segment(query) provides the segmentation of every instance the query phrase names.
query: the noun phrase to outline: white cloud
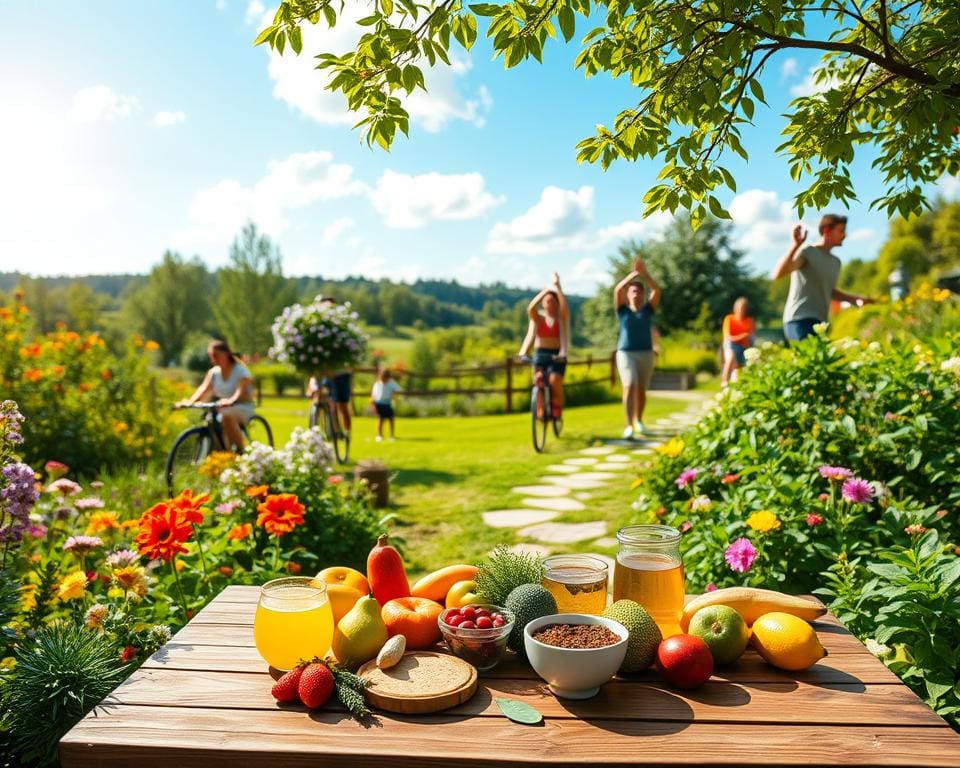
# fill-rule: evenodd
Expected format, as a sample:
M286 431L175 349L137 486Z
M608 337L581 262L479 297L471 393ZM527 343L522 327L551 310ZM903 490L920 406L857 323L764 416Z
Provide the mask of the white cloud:
M845 244L872 244L877 242L881 234L871 228L866 227L852 230L846 235Z
M789 245L792 227L796 224L796 217L792 206L789 202L781 200L776 192L758 189L751 189L735 196L728 207L729 212L735 226L735 245L748 253L766 255L785 250Z
M169 127L186 122L186 114L182 111L175 111L161 110L154 115L151 121L154 126L161 127Z
M387 170L379 179L371 197L374 206L383 218L386 225L395 228L420 228L432 220L462 220L475 219L503 202L504 198L496 196L486 190L484 177L479 173L471 173L447 175L432 173L412 176Z
M943 175L938 182L937 186L939 193L948 199L960 199L960 176L955 176Z
M486 251L492 253L540 254L581 247L582 238L592 222L593 214L594 188L584 185L578 191L565 190L551 185L543 189L539 201L525 212L510 221L495 224L488 236Z
M639 240L660 239L673 220L672 214L664 211L658 211L641 220L631 220L598 230L596 237L596 247L605 247L609 245L617 245L626 240Z
M816 75L817 65L809 69L804 79L799 83L790 87L790 92L792 96L798 97L811 96L824 93L838 86L840 82L835 76L831 75L821 82L817 82Z
M330 30L325 23L302 25L303 48L299 56L288 49L282 56L271 50L269 54L268 74L274 82L273 95L319 123L337 125L353 125L363 116L348 110L343 93L326 90L329 72L316 69L316 54L329 52L341 55L354 47L365 30L356 24L357 20L369 14L363 3L350 3L339 14L336 26ZM451 120L461 120L481 126L492 102L489 91L482 85L472 96L466 96L458 83L472 68L470 60L461 54L451 54L451 66L440 63L436 66L423 69L427 92L417 91L405 99L402 93L398 94L404 101L412 122L430 132L438 132ZM271 23L273 11L260 15L261 27ZM252 2L248 10L248 19L251 13Z
M784 59L780 68L780 72L781 80L791 79L796 76L799 68L799 64L796 58L790 57Z
M100 120L112 121L129 118L139 107L139 101L136 96L125 95L115 92L109 85L98 85L80 89L74 95L69 118L76 123L90 123Z
M561 275L563 288L566 293L585 295L595 295L598 285L609 281L609 270L606 265L600 263L592 257L584 257L577 261L572 269Z
M289 226L288 211L304 208L318 201L365 194L369 187L353 178L353 169L350 165L334 163L332 153L321 151L292 154L280 161L269 162L265 176L248 186L230 178L197 192L189 208L190 227L178 236L178 246L185 249L229 243L247 220L253 221L264 233L274 236L281 234Z
M322 244L326 246L335 245L339 240L341 235L356 226L355 220L349 217L342 217L336 219L324 227L321 238Z
M216 11L222 12L226 10L227 5L226 0L217 0L215 4Z
M247 25L254 25L263 18L266 8L260 0L251 0L248 4L245 14L245 18L244 20Z

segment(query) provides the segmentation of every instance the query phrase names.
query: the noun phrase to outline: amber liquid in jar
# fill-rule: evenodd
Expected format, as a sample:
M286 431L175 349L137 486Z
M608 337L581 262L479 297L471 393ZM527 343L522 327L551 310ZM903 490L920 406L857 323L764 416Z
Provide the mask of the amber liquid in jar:
M547 568L542 585L555 597L559 613L578 613L594 615L600 615L606 607L607 599L607 570L600 571L595 568L573 565Z
M680 625L685 599L684 574L682 563L670 556L656 553L620 553L615 563L613 600L630 599L642 605L656 622L664 637L681 633Z

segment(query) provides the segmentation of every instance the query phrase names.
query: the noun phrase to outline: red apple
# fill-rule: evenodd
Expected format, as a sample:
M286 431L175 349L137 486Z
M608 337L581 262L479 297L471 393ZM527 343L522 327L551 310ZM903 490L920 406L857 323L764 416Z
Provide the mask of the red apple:
M684 689L695 689L708 680L713 673L714 663L709 647L701 638L687 634L676 634L662 641L657 648L657 663L663 678L672 685Z

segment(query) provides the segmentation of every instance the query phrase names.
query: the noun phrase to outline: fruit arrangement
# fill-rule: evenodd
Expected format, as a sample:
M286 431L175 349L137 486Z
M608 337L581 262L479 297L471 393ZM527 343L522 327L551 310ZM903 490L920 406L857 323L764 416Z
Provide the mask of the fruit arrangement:
M468 605L463 607L452 607L445 610L440 614L438 623L446 645L452 654L468 662L481 671L493 668L502 658L506 650L508 638L515 624L515 616L510 610L494 605Z
M278 702L299 702L311 710L324 706L335 692L342 705L358 720L369 714L362 692L367 682L338 665L315 657L312 661L304 662L281 676L272 687L271 693Z

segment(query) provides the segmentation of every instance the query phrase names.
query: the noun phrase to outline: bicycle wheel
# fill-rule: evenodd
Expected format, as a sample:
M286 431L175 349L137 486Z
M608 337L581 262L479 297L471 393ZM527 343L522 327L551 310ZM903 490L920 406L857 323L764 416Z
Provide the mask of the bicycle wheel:
M534 386L531 396L531 413L533 446L538 453L542 451L545 445L549 412L549 390L543 387Z
M338 463L343 464L347 463L349 457L350 439L349 432L342 429L340 424L339 415L336 411L336 404L330 403L328 407L332 428L331 431L333 435L333 444L334 450Z
M181 433L177 438L167 457L165 471L168 493L172 497L181 489L194 486L198 478L198 470L200 466L212 450L212 440L209 430L202 426L197 426L188 429Z
M318 425L318 421L320 409L319 404L314 400L311 404L309 412L309 427L312 428L316 427Z
M258 442L273 447L273 440L272 431L268 423L265 418L259 415L254 415L247 424L245 430L250 442Z

